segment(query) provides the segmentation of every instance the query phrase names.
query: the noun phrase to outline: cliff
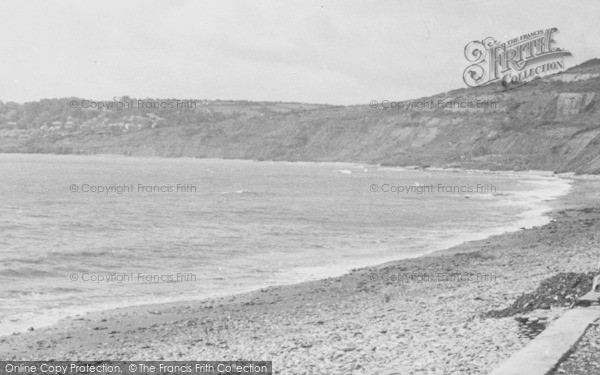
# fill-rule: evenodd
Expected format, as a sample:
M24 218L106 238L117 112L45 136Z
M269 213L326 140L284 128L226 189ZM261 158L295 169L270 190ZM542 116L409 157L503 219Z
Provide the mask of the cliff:
M194 108L136 108L112 109L82 108L82 98L54 99L22 104L0 102L0 152L112 154L171 157L230 158L265 160L342 161L404 166L409 165L497 169L506 170L538 169L600 174L600 60L594 59L561 73L507 89L498 84L457 90L430 97L396 103L385 102L377 105L335 106L292 103L266 103L231 101L197 101ZM155 99L144 99L145 102L161 102ZM121 97L120 101L138 101Z

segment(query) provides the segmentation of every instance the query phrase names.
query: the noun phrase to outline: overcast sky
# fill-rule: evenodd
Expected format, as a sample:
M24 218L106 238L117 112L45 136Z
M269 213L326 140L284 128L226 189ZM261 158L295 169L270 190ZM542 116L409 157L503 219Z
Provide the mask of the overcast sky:
M591 58L600 57L600 1L584 0L552 1L402 1L351 1L272 0L206 1L108 1L2 0L0 71L0 100L22 102L46 98L74 96L100 100L126 95L143 98L235 99L345 104L365 104L372 100L410 99L463 87L462 72L468 65L462 52L468 42L490 36L503 41L540 29L559 27L558 46L572 52L574 57L567 59L567 66L572 66Z

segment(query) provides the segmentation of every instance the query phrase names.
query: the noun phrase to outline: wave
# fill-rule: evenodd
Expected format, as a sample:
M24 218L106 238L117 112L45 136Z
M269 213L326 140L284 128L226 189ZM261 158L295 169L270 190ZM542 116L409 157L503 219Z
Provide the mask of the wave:
M91 251L83 250L81 251L74 251L68 252L52 251L47 254L51 257L66 258L92 258L103 257L112 255L112 252L104 250L105 251Z
M60 287L54 287L47 290L41 291L22 290L12 289L7 291L7 293L15 297L39 297L45 295L68 294L76 293L80 293L86 290L78 288Z
M254 196L258 196L271 195L272 193L261 191L248 190L240 189L241 190L229 191L222 192L219 194L224 195L241 195Z
M0 276L11 278L42 278L56 276L56 275L50 272L37 269L33 268L25 268L15 269L7 268L9 269L0 270Z

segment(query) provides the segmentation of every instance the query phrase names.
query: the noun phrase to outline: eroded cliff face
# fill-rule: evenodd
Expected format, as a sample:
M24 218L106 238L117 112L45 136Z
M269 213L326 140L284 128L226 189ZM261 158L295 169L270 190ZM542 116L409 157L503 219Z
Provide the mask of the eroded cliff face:
M0 150L15 152L55 152L61 150L84 153L108 153L145 156L234 158L264 160L345 161L405 166L409 165L498 169L507 170L538 169L600 174L600 61L592 60L560 74L536 80L525 85L507 90L500 85L457 90L431 97L407 101L392 108L372 107L368 105L342 107L297 105L281 103L262 104L260 109L238 106L236 116L203 118L183 125L174 123L161 127L150 126L127 132L75 132L66 137L49 137L44 134L14 139L3 138L0 142ZM109 121L123 123L124 116L117 113Z
M558 95L557 106L557 115L577 115L585 111L590 106L594 104L595 94L594 92L587 92L583 93L562 93Z

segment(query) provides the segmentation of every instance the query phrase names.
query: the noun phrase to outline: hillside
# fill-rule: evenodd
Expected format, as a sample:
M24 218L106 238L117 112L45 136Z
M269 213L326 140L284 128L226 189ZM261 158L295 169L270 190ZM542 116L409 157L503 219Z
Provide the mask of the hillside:
M231 101L197 101L194 108L141 108L109 109L81 108L82 98L53 99L23 104L0 102L0 152L45 153L119 154L145 156L254 159L263 160L343 161L405 166L410 165L498 169L507 170L538 169L600 174L600 60L594 59L561 73L506 90L500 84L458 90L403 103L404 109L373 108L367 104L347 107L292 103L266 103ZM461 102L476 103L488 103L485 108L460 108ZM70 105L72 100L78 103L76 108ZM138 99L120 98L124 102ZM148 102L160 100L143 99Z

